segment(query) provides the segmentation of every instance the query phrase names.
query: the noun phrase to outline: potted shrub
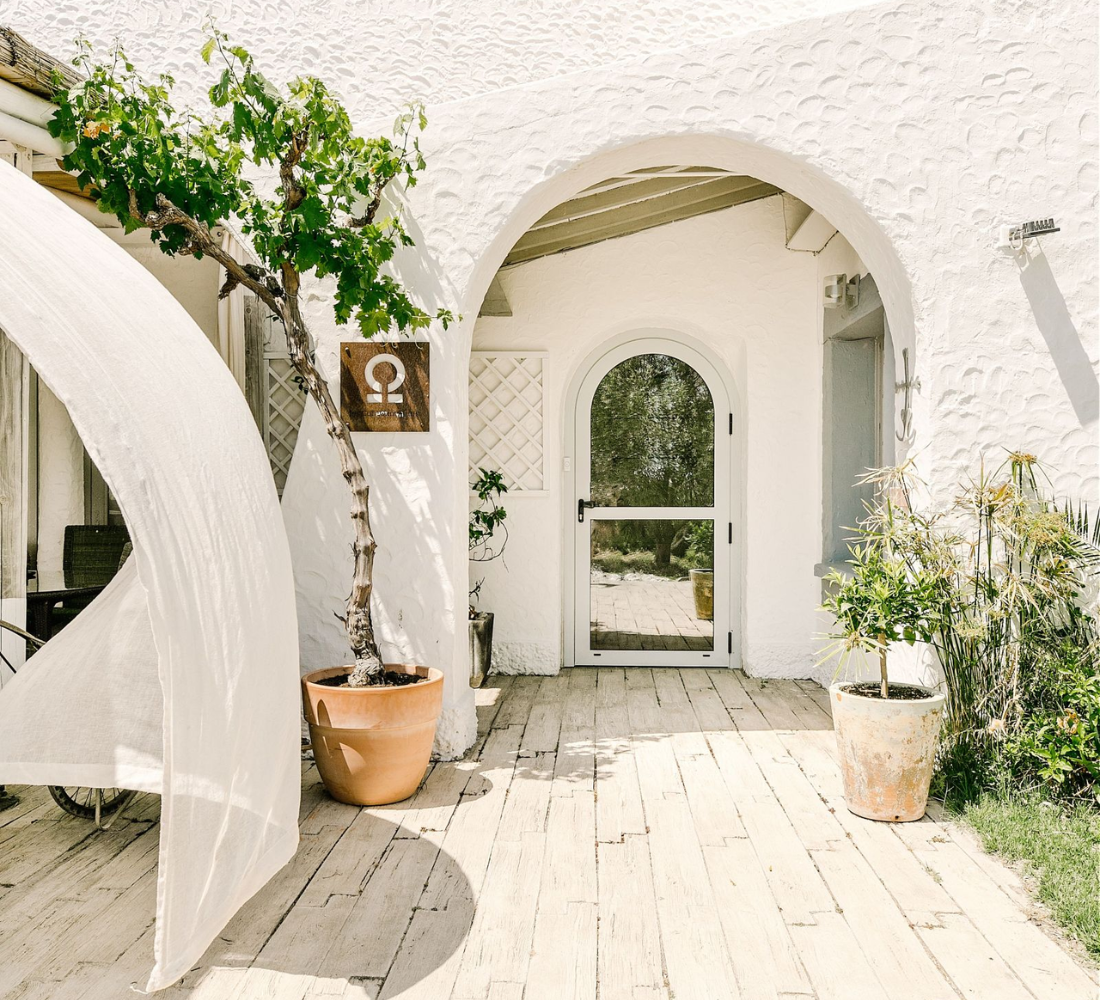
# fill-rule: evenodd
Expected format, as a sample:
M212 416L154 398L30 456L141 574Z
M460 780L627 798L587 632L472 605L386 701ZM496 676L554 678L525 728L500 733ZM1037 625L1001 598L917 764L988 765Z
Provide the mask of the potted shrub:
M847 806L851 812L869 819L899 822L919 820L925 812L946 696L922 685L890 683L888 672L889 645L932 640L938 604L935 578L914 566L898 551L898 535L905 530L895 517L894 503L887 494L879 497L862 531L863 543L852 547L849 573L834 572L825 581L832 589L823 606L836 620L833 651L844 662L852 652L861 651L878 656L878 681L836 681L829 690Z
M696 618L707 621L713 621L714 581L713 561L714 521L692 522L688 530L689 542L685 555L692 561L698 563L698 567L689 570L689 578L691 585Z
M502 556L508 540L507 529L503 523L508 515L497 501L508 489L500 472L479 468L479 476L470 486L478 501L469 516L469 541L470 561L479 563L491 561ZM477 610L475 606L485 579L480 579L470 589L469 622L471 675L470 682L472 687L480 687L491 670L494 613ZM492 541L498 528L503 529L503 539L495 546Z
M371 614L375 541L370 524L369 487L351 435L314 356L313 342L301 311L302 281L311 276L332 281L336 323L354 321L363 336L424 330L435 318L446 326L452 317L445 309L431 315L411 301L402 284L382 269L398 248L412 243L395 210L383 207L384 192L395 179L411 186L425 165L416 138L427 122L417 107L398 118L394 138L356 136L345 108L318 78L301 77L278 89L258 73L249 54L215 30L201 52L207 64L216 56L223 68L208 95L214 111L207 117L171 106L171 77L145 82L119 49L104 63L95 63L86 42L74 63L87 74L83 83L57 94L58 109L48 127L53 136L72 146L62 165L95 193L100 210L116 215L128 232L144 227L164 253L214 258L227 273L221 297L242 286L268 308L285 331L290 358L302 386L320 410L348 485L354 541L350 593L342 614L353 662L312 672L303 678L304 703L319 771L331 794L344 801L368 805L390 802L412 795L426 771L442 701L442 673L424 665L382 664ZM250 240L260 263L243 265L223 249L214 227L233 217ZM276 176L266 188L252 184L251 176Z

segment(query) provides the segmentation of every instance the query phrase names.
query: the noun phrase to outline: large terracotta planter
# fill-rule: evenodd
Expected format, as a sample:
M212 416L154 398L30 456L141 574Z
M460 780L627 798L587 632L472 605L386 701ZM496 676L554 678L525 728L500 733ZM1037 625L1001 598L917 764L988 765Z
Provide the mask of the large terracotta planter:
M442 702L443 674L438 670L421 666L388 663L385 669L417 674L429 680L399 687L354 688L325 686L315 681L349 673L349 666L315 670L302 678L304 708L318 770L329 793L339 801L359 805L382 805L406 799L415 792L427 770Z
M911 700L866 697L852 692L850 683L837 683L830 687L830 697L847 807L855 814L872 820L906 822L919 820L925 812L945 697L928 688L919 688L927 697Z

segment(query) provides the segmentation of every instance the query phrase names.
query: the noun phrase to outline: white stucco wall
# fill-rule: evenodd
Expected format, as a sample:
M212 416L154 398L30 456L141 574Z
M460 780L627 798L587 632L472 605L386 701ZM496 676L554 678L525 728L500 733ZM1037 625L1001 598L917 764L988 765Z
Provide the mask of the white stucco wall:
M547 351L546 496L506 496L510 542L503 561L470 565L470 579L486 578L478 606L495 612L494 667L508 673L555 673L562 661L563 582L571 573L572 535L563 540L563 510L574 498L563 496L562 457L574 454L568 434L567 389L592 352L621 332L664 329L709 348L732 382L740 403L736 431L742 463L733 474L741 510L737 533L743 569L741 634L735 636L745 669L757 675L807 676L814 660L818 585L812 566L821 559L821 300L818 257L785 249L781 198L771 198L543 259L501 272L513 316L479 318L472 337L474 350ZM859 262L839 237L835 260L848 259L855 274Z
M246 0L224 8L221 25L260 56L265 72L276 80L304 69L321 73L341 91L364 131L386 130L400 101L419 95L429 99L428 173L408 198L418 247L394 263L427 306L449 305L466 317L448 332L432 330L433 429L427 435L366 435L359 440L374 486L374 512L381 545L378 579L380 626L388 652L440 665L449 677L438 749L452 754L473 741L473 700L466 686L466 361L478 306L507 249L539 215L577 190L618 171L671 163L714 165L774 182L820 210L845 233L879 284L897 347L911 346L924 389L915 401L913 440L925 476L945 489L985 451L1020 445L1046 457L1059 490L1097 498L1096 4L1043 0L912 0L855 6L832 2L757 2L516 4L457 0L426 9L411 0L384 5L314 0L273 13L265 2ZM296 559L305 664L347 656L333 613L346 595L349 561L343 489L316 420L306 420L283 502ZM77 25L102 44L121 36L140 65L173 73L191 95L205 74L199 63L199 19L190 8L142 2L13 0L5 19L40 45L63 53ZM1054 215L1062 226L1026 264L994 248L994 231L1001 224ZM331 290L320 284L306 303L322 362L332 378L341 330L331 322Z

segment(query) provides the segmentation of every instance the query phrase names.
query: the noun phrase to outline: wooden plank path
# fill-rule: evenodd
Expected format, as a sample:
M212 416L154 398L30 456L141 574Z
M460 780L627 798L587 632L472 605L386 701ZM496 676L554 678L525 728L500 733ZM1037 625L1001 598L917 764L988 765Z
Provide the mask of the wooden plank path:
M978 1000L1093 1000L1100 995L1094 973L1048 932L1020 880L937 812L916 824L884 825L858 819L844 807L826 696L810 682L760 681L729 670L572 669L556 677L491 678L478 694L478 741L463 761L435 764L415 797L395 806L358 810L327 798L310 763L303 764L302 841L295 858L233 919L194 970L161 996L175 1000ZM157 798L145 795L106 833L61 813L40 788L14 788L23 801L0 816L0 997L15 1000L108 1000L132 996L151 965L158 827Z

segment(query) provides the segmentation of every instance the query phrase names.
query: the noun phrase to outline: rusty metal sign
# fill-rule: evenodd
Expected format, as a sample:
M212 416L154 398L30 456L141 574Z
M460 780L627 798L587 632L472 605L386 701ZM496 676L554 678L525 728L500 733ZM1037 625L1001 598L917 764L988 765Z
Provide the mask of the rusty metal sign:
M341 343L341 415L352 431L428 431L430 422L429 367L429 344L417 342L378 342L358 341Z

